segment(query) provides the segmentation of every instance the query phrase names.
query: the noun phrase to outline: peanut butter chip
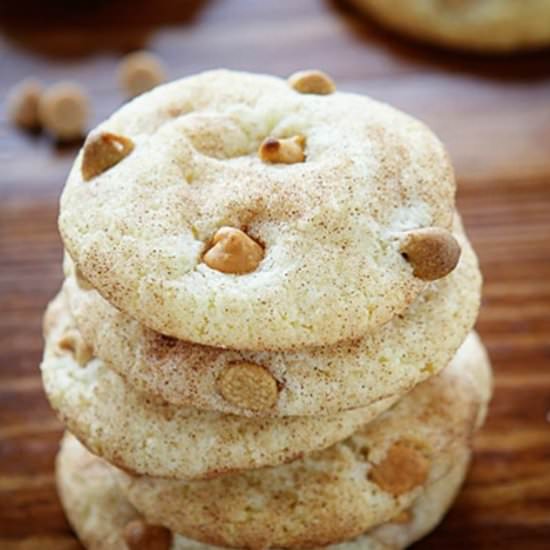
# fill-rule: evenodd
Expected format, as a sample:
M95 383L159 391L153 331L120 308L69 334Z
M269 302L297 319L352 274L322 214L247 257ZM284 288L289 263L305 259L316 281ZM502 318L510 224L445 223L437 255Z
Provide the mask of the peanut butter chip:
M16 85L10 93L8 100L8 115L12 123L17 126L24 129L30 130L39 128L40 124L39 115L39 102L42 91L42 87L40 83L33 79L27 79Z
M404 524L409 523L412 519L412 512L409 510L403 510L403 511L396 516L395 516L391 519L391 523L400 524Z
M258 154L262 161L272 163L280 163L289 164L303 162L305 158L304 150L305 144L305 136L297 135L290 138L284 139L279 139L271 137L265 139L259 147Z
M167 528L160 526L150 525L141 520L134 520L125 525L123 536L129 550L169 550L172 543L172 534Z
M67 352L72 353L75 359L80 366L85 366L91 359L93 355L93 349L86 343L85 343L80 334L76 329L69 329L62 335L57 344L58 352L62 353Z
M166 80L166 75L164 67L160 59L150 52L143 51L130 54L122 59L119 66L119 77L120 83L126 94L130 97L136 96L148 91L162 83Z
M278 388L276 380L267 369L258 365L246 362L229 365L219 376L217 382L218 391L225 400L237 406L248 409L258 411L264 411L270 409L276 404L278 397Z
M75 265L74 272L75 279L77 284L80 289L85 290L91 290L94 288L84 276L82 272L79 267Z
M78 138L84 135L88 117L89 108L87 95L81 87L75 84L68 82L57 84L49 88L42 94L39 105L39 113L40 119L45 129L49 131L54 137L60 140L70 140Z
M333 93L335 90L335 85L332 79L324 72L317 70L306 70L297 72L290 76L288 80L290 86L300 93L309 94L327 95Z
M124 136L105 131L94 132L89 135L84 146L82 164L81 168L83 179L87 181L104 172L118 163L131 153L134 148L132 140Z
M212 246L203 254L203 261L211 268L224 273L239 274L243 274L251 272L255 270L263 258L264 254L263 248L255 241L242 231L238 229L229 227L222 227L217 231L212 240Z
M383 460L378 464L373 465L369 473L369 479L378 485L382 490L390 493L395 496L401 495L410 491L416 487L421 485L426 481L429 467L429 462L422 452L415 447L414 444L406 441L397 441L391 446Z
M459 260L461 251L460 246L452 234L442 228L429 227L408 232L401 245L401 252L403 256L413 267L413 276L428 281L439 279L450 273L456 266Z

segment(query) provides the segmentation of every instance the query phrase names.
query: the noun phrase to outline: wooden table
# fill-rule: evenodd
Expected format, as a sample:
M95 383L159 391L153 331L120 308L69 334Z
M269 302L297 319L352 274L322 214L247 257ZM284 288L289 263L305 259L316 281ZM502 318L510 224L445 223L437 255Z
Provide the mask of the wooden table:
M73 3L19 1L3 2L0 10L0 96L2 100L0 138L0 548L78 548L56 497L52 467L61 430L42 392L38 368L42 346L40 325L43 309L60 284L62 247L56 229L57 199L76 150L72 147L55 147L47 137L22 135L8 126L5 119L5 93L12 84L31 74L48 82L72 78L87 87L93 99L95 124L118 106L123 99L116 85L115 68L121 51L146 45L165 59L172 78L219 66L286 75L303 67L319 67L331 73L340 89L368 93L417 115L436 130L450 149L460 184L458 202L479 257L486 280L483 306L478 327L490 351L496 374L495 396L485 430L475 439L476 457L463 493L442 525L416 547L429 549L478 548L534 549L550 548L550 52L507 58L478 58L430 49L383 32L340 3L309 0L270 0L87 2L74 14Z

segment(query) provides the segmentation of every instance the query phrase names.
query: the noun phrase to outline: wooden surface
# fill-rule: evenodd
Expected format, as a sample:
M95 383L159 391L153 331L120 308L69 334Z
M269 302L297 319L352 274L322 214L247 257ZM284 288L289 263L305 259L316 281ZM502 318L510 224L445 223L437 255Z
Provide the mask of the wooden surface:
M78 548L60 508L54 488L53 463L61 430L43 395L38 370L42 345L40 327L42 311L60 284L62 251L56 228L57 199L76 149L55 147L45 136L26 136L7 126L4 112L6 91L13 83L31 74L48 81L75 79L87 87L93 99L95 124L123 101L115 81L115 66L121 50L145 45L165 58L172 79L211 67L223 66L286 75L299 68L318 67L330 72L340 89L364 92L390 102L422 118L436 130L450 149L460 185L459 205L480 259L486 282L483 307L478 327L488 347L496 373L495 396L485 430L475 439L476 458L462 495L442 525L416 547L425 549L486 548L527 549L550 548L550 52L500 59L466 57L414 44L379 30L340 3L308 0L264 0L87 2L75 13L76 2L33 2L23 0L0 3L0 260L0 548Z

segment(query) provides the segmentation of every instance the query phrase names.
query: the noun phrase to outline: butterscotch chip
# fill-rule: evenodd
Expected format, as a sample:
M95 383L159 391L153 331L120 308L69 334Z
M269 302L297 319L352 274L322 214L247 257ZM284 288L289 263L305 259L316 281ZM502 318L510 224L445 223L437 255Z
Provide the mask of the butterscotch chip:
M132 152L134 148L134 144L132 140L124 136L104 131L90 133L84 146L82 165L81 167L83 179L87 181L102 173L117 164Z
M70 140L79 138L85 134L89 112L89 103L87 95L81 87L73 83L67 82L63 82L55 85L47 89L41 97L39 104L39 112L40 120L45 129L51 133L54 137L60 140Z
M243 274L251 272L255 270L263 258L264 254L263 248L255 241L242 231L238 229L229 227L222 227L217 231L212 240L212 246L207 250L203 256L203 261L211 268L225 273L238 274Z
M218 392L228 401L237 406L252 410L259 411L268 410L276 404L278 397L278 389L277 382L268 370L258 365L246 362L231 365L222 372L217 381Z
M429 469L429 461L419 449L415 448L414 444L404 441L398 441L390 447L385 457L380 463L373 466L369 474L369 479L375 483L383 490L397 496L406 493L419 486L425 483Z
M84 276L82 272L78 266L75 266L74 271L74 276L77 284L80 289L85 290L90 290L94 288Z
M119 67L119 80L122 87L126 94L130 97L134 97L152 89L165 81L166 77L164 66L158 57L148 52L135 52L124 57L121 61Z
M51 301L45 312L42 323L42 329L43 335L46 340L51 338L51 334L59 323L60 319L65 315L64 311L66 307L61 300L55 300Z
M125 526L123 536L129 550L169 550L172 542L172 535L170 531L164 527L155 525L150 525L141 520L133 520Z
M306 70L302 71L299 71L291 75L288 80L290 86L300 93L325 95L333 93L336 88L333 80L325 73L319 70Z
M441 228L429 227L408 232L401 245L401 252L403 256L413 267L414 276L424 280L431 281L442 278L451 272L457 266L461 252L461 248L457 241L451 233Z
M305 158L304 148L305 146L305 138L301 135L297 135L290 138L281 139L270 137L266 138L259 147L258 153L261 160L265 162L289 164L303 162Z
M391 523L398 524L404 524L409 523L412 519L412 514L411 510L404 510L392 518Z
M31 130L39 128L40 124L39 115L39 103L42 92L42 85L36 79L26 79L15 86L12 90L8 99L8 117L14 125L27 130Z
M68 352L73 354L77 363L81 366L85 366L90 361L93 356L93 350L82 338L82 337L78 331L74 329L69 329L61 336L57 344L58 352L62 353L64 352Z

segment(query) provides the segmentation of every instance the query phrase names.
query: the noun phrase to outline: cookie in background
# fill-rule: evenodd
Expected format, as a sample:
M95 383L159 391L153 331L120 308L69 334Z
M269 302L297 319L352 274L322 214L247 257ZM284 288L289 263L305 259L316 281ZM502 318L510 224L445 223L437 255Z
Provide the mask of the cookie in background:
M544 48L550 45L550 2L545 0L348 0L360 10L387 27L416 39L445 47L482 53L503 53Z

